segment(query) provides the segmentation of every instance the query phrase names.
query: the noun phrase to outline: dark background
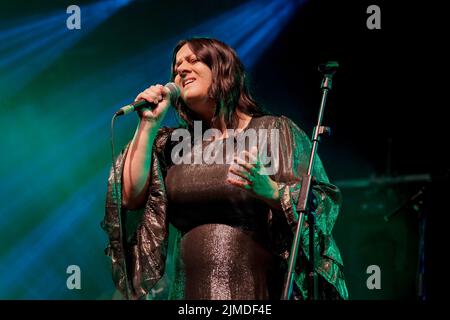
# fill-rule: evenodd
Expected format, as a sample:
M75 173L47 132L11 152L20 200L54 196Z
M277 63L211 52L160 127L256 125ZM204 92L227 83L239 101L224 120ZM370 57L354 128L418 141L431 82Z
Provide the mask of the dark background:
M342 188L344 203L334 234L342 254L351 299L416 299L419 231L419 214L436 217L439 197L448 179L448 158L445 154L446 127L442 100L436 101L447 90L430 74L440 63L431 44L430 19L435 8L401 1L318 1L306 1L292 12L289 19L272 41L253 48L256 59L248 69L252 91L257 100L272 113L289 116L310 135L318 113L321 77L316 68L320 63L335 59L340 65L327 106L324 124L332 128L332 136L323 138L318 151L331 180ZM22 86L17 86L25 76L5 77L13 70L26 66L30 72L49 60L35 61L31 58L3 67L1 108L6 114L1 123L8 131L2 146L8 156L3 158L1 175L4 181L12 181L14 175L34 162L39 163L26 183L29 189L42 191L19 200L24 203L7 212L14 229L3 225L2 231L6 240L0 251L0 265L6 278L12 261L25 271L14 279L14 290L4 281L0 290L1 298L100 299L112 297L114 290L109 279L109 263L101 254L107 239L97 225L102 216L107 167L109 162L108 123L112 112L153 82L166 83L170 61L167 55L159 55L158 45L168 39L179 39L180 35L203 22L239 6L246 1L196 1L135 1L129 3L64 50ZM0 31L10 30L32 19L56 12L64 13L69 1L2 2L0 13ZM48 223L61 230L58 226L66 217L56 203L69 206L77 225L67 230L62 240L57 234L48 239L56 245L39 245L40 235L32 236L41 223ZM68 292L65 288L65 266L77 263L84 270L86 285L85 290ZM98 178L86 193L94 196L87 208L74 206L67 203L86 181L98 173ZM117 148L122 147L133 135L136 117L129 117L118 124L116 130ZM366 285L368 265L380 265L382 276L382 290L368 290ZM367 7L373 3L381 7L381 30L370 30L366 27ZM26 255L26 246L13 245L20 241L37 243L41 255L34 260L21 260L14 257ZM66 141L83 131L94 119L102 124L72 146ZM4 42L0 57L6 59L17 50L32 45L31 39L11 49ZM155 77L146 62L151 59L160 59L161 72ZM23 187L19 182L13 188L2 190L2 202L8 202L10 193ZM409 204L387 224L382 218L405 204ZM430 236L426 258L429 262L437 250ZM426 193L413 203L407 201L425 186ZM33 272L47 274L47 281L36 281ZM55 181L46 183L48 171L55 170ZM428 228L439 225L437 218L429 219ZM94 1L77 1L82 9ZM56 261L57 268L48 268L48 261ZM51 220L48 212L58 212ZM63 162L69 167L57 170ZM87 196L80 191L80 202ZM86 251L86 242L93 245ZM77 154L84 156L75 161Z

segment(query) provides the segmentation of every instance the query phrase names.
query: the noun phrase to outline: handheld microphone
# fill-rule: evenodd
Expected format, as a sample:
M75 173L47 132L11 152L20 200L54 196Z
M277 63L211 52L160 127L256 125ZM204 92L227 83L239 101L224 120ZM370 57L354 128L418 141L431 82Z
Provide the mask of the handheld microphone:
M134 111L140 110L143 108L148 108L153 109L157 106L155 103L151 103L143 99L141 99L134 102L119 109L115 114L115 116L118 116L125 115ZM180 95L180 91L178 87L175 83L171 82L170 82L163 86L169 90L169 92L168 93L170 97L171 101L176 101Z

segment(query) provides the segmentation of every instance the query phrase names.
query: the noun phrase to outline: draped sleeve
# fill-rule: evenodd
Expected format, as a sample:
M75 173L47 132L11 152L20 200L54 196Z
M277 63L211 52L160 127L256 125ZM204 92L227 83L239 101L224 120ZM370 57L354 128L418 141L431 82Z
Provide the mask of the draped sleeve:
M158 131L153 145L150 172L150 182L145 206L137 210L126 210L122 205L122 176L125 157L128 151L129 145L119 154L115 163L117 182L116 180L117 194L114 185L114 172L112 166L109 174L106 198L105 215L100 227L106 232L109 241L104 253L111 258L112 266L112 277L116 287L122 295L126 296L128 287L128 295L130 299L142 299L164 274L165 263L167 251L168 235L168 222L166 217L167 201L164 179L170 155L167 155L167 142L173 129L164 127ZM118 208L120 208L121 219L120 220Z
M297 226L298 216L296 208L302 183L302 175L307 173L310 154L312 144L307 135L289 118L283 116L278 118L274 125L279 131L279 169L273 177L278 183L282 210L272 210L269 224L269 228L274 250L281 258L286 267L293 238ZM312 193L316 217L315 244L316 258L315 269L319 276L319 294L322 299L349 299L343 273L343 264L339 250L332 236L332 230L338 215L341 202L341 194L339 189L330 183L327 176L320 158L316 155L315 163L312 174L314 178L312 185ZM306 275L309 256L309 226L305 218L301 236L301 248L298 255L294 278L295 282L294 299L306 299L308 295L308 287Z

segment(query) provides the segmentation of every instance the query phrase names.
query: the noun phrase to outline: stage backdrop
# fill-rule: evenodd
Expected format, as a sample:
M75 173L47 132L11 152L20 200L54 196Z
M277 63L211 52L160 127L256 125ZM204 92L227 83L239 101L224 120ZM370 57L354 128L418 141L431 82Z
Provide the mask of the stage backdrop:
M381 29L368 28L368 8L373 2L347 3L332 1L283 0L215 1L145 1L117 0L31 1L1 1L0 9L0 126L2 130L0 168L0 299L108 299L117 298L111 278L110 262L103 252L108 240L100 227L104 212L106 184L111 158L109 139L111 117L116 110L133 100L137 94L152 84L168 82L170 72L171 50L180 39L195 36L217 37L235 48L248 70L252 93L259 103L273 113L290 117L310 135L316 119L320 100L320 75L317 70L317 64L335 59L342 65L335 77L323 124L332 127L332 136L323 139L319 151L331 180L341 183L345 203L333 233L342 252L351 299L399 299L415 297L418 256L418 232L417 211L408 209L387 224L382 217L399 207L426 182L432 167L426 153L432 150L423 134L429 127L427 115L410 108L414 103L423 103L416 81L407 80L409 95L398 92L399 78L412 79L410 64L415 59L407 53L414 51L413 30L404 27L399 20L409 8L379 3L381 14ZM114 134L117 151L132 138L137 121L136 114L117 120ZM381 289L369 290L367 268L372 265L380 266L381 274ZM72 288L70 276L78 270L81 276L80 288ZM397 184L388 179L411 175L411 182ZM382 176L389 178L382 184L371 185L370 178ZM167 116L166 125L176 124L173 112ZM352 187L350 182L367 181L364 187Z

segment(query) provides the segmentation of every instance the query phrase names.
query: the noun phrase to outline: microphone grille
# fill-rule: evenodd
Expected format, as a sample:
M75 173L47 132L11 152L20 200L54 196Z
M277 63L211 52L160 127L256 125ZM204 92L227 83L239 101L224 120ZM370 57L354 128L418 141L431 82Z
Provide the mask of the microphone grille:
M180 90L178 86L173 82L170 82L165 85L165 87L169 90L170 94L171 101L174 102L179 98L180 94Z

